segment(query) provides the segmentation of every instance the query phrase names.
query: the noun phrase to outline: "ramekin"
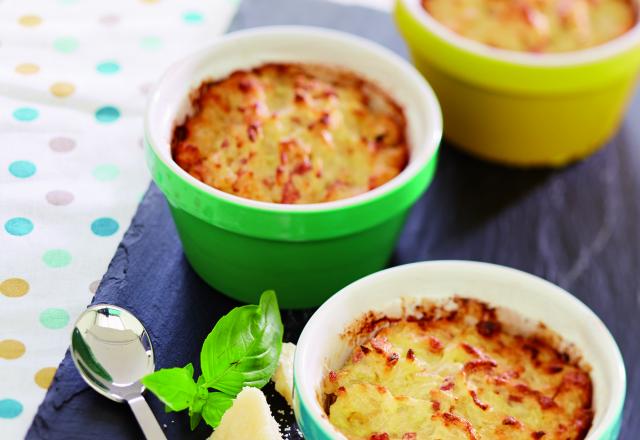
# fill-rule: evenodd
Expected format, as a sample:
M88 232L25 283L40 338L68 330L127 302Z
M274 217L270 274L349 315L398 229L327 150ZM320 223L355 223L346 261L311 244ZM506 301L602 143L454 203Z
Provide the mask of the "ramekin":
M352 349L341 335L349 326L369 311L388 313L393 316L398 314L402 298L447 298L457 295L481 300L495 306L506 307L535 322L542 322L578 348L586 362L592 367L591 376L594 387L594 420L586 440L607 440L617 438L619 430L626 389L626 378L623 360L615 341L602 321L585 305L569 293L553 284L530 274L503 266L469 261L434 261L404 265L381 271L354 282L337 293L321 306L307 323L299 339L294 360L294 409L299 426L307 440L346 439L330 423L319 401L322 381L330 369L336 370L343 365Z
M438 146L442 135L442 120L439 105L434 93L419 73L405 60L381 46L348 34L319 28L286 26L257 28L226 35L210 47L179 62L169 69L157 86L149 102L145 123L145 137L147 160L153 179L166 197L187 258L194 269L207 283L231 297L248 302L256 302L265 289L275 289L282 307L295 308L315 306L352 281L382 268L388 261L409 209L428 187L435 169ZM332 202L302 205L275 204L245 199L217 190L192 177L175 163L171 156L170 140L176 123L180 123L190 110L189 94L204 80L221 78L238 69L247 69L269 62L319 63L346 68L378 84L403 107L407 121L407 132L410 149L410 163L397 177L372 191L350 198Z
M408 45L414 62L433 87L442 105L445 122L445 137L461 148L482 158L519 166L559 166L586 156L602 145L617 131L637 81L640 64L640 23L623 35L603 45L572 52L552 54L535 54L494 48L460 36L437 21L422 8L420 0L396 0L395 17L397 25Z

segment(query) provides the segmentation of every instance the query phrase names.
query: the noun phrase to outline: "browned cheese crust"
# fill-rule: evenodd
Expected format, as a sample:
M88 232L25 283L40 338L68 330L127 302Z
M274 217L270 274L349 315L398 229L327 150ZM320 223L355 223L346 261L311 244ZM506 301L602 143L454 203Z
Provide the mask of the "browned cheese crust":
M205 82L194 94L192 115L175 129L172 144L173 156L178 165L194 177L213 187L233 195L260 201L289 204L320 203L351 197L381 186L399 174L406 166L409 154L405 131L405 119L402 109L382 90L370 82L348 71L325 66L297 64L268 64L246 71L236 71L223 80Z
M568 440L585 438L592 422L592 382L586 365L575 356L556 349L561 337L540 325L541 331L526 336L507 327L487 304L474 300L454 298L455 309L445 308L441 304L427 307L417 315L399 319L369 319L361 328L368 330L374 325L383 327L354 349L343 368L329 372L323 383L324 405L331 422L350 440L417 439L545 439Z

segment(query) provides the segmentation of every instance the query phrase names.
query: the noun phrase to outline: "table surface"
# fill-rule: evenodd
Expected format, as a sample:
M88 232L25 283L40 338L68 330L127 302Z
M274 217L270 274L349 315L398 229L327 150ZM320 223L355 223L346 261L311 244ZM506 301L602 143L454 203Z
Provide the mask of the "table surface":
M640 233L640 125L640 99L636 98L619 133L605 148L588 159L561 170L520 170L484 163L443 144L439 167L433 184L412 210L391 264L440 259L470 259L507 265L539 275L569 290L594 310L611 330L623 353L628 374L628 388L621 439L640 439L640 418L632 416L638 412L640 356L636 342L640 327ZM93 302L109 302L123 306L138 315L150 331L159 367L182 365L197 359L198 347L218 317L234 306L235 302L211 290L191 270L185 260L163 197L153 185L144 199L103 280ZM83 385L67 355L58 369L52 385L28 433L28 438L136 438L140 435L127 408L105 400ZM244 3L232 26L236 29L264 24L294 23L324 25L363 35L406 54L388 14L365 9L299 0L253 1ZM203 438L207 431L203 428L190 435L185 414L164 414L159 402L150 396L152 407L172 438ZM284 312L286 339L294 341L312 311ZM281 409L282 402L268 390L271 402ZM291 422L289 412L278 418ZM294 430L288 438L299 438Z

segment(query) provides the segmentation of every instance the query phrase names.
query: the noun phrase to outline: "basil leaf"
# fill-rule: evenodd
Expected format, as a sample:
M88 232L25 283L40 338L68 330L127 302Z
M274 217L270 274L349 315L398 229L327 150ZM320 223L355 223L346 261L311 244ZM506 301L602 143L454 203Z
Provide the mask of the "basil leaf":
M183 367L187 372L190 378L193 378L194 374L194 368L192 364L193 363L190 363Z
M202 418L202 410L207 400L209 394L207 388L202 384L203 380L202 375L198 380L196 394L192 403L189 407L190 425L192 431L196 428Z
M228 395L221 392L210 392L202 411L202 415L206 423L214 429L218 426L223 415L233 404L234 397Z
M202 419L202 414L199 412L191 412L190 410L189 414L190 418L190 427L191 431L194 431Z
M162 369L144 377L142 380L143 385L151 391L169 408L173 411L180 411L190 407L196 395L198 389L193 379L193 366L189 364L183 368Z
M237 395L244 386L251 386L261 388L267 383L275 370L282 345L283 327L275 293L271 291L267 291L262 294L259 306L249 305L236 308L220 319L206 339L201 350L201 366L206 385L233 396Z

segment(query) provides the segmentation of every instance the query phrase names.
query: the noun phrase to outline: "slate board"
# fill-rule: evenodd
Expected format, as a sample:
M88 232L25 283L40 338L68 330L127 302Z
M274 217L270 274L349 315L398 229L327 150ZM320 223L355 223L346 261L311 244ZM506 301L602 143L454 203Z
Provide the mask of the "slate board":
M433 185L414 208L390 264L437 259L471 259L508 265L542 276L574 293L602 318L619 343L625 359L629 381L621 439L634 440L640 438L639 396L640 390L640 354L637 341L640 330L640 124L640 96L636 98L618 135L601 151L585 161L561 170L516 170L481 162L443 145L439 167ZM197 360L199 347L215 321L237 303L212 290L195 275L185 260L163 195L151 184L92 302L117 304L135 313L149 330L155 350L157 367L170 367ZM129 408L103 398L83 384L67 353L26 437L30 439L133 439L142 437ZM375 40L406 56L406 50L387 13L308 0L244 0L231 29L273 24L309 24L341 29ZM210 430L202 426L191 434L186 414L165 414L159 401L148 395L148 400L170 439L204 439ZM289 429L289 439L300 439L284 400L267 388L268 397L281 424ZM284 312L285 339L295 341L312 311Z

